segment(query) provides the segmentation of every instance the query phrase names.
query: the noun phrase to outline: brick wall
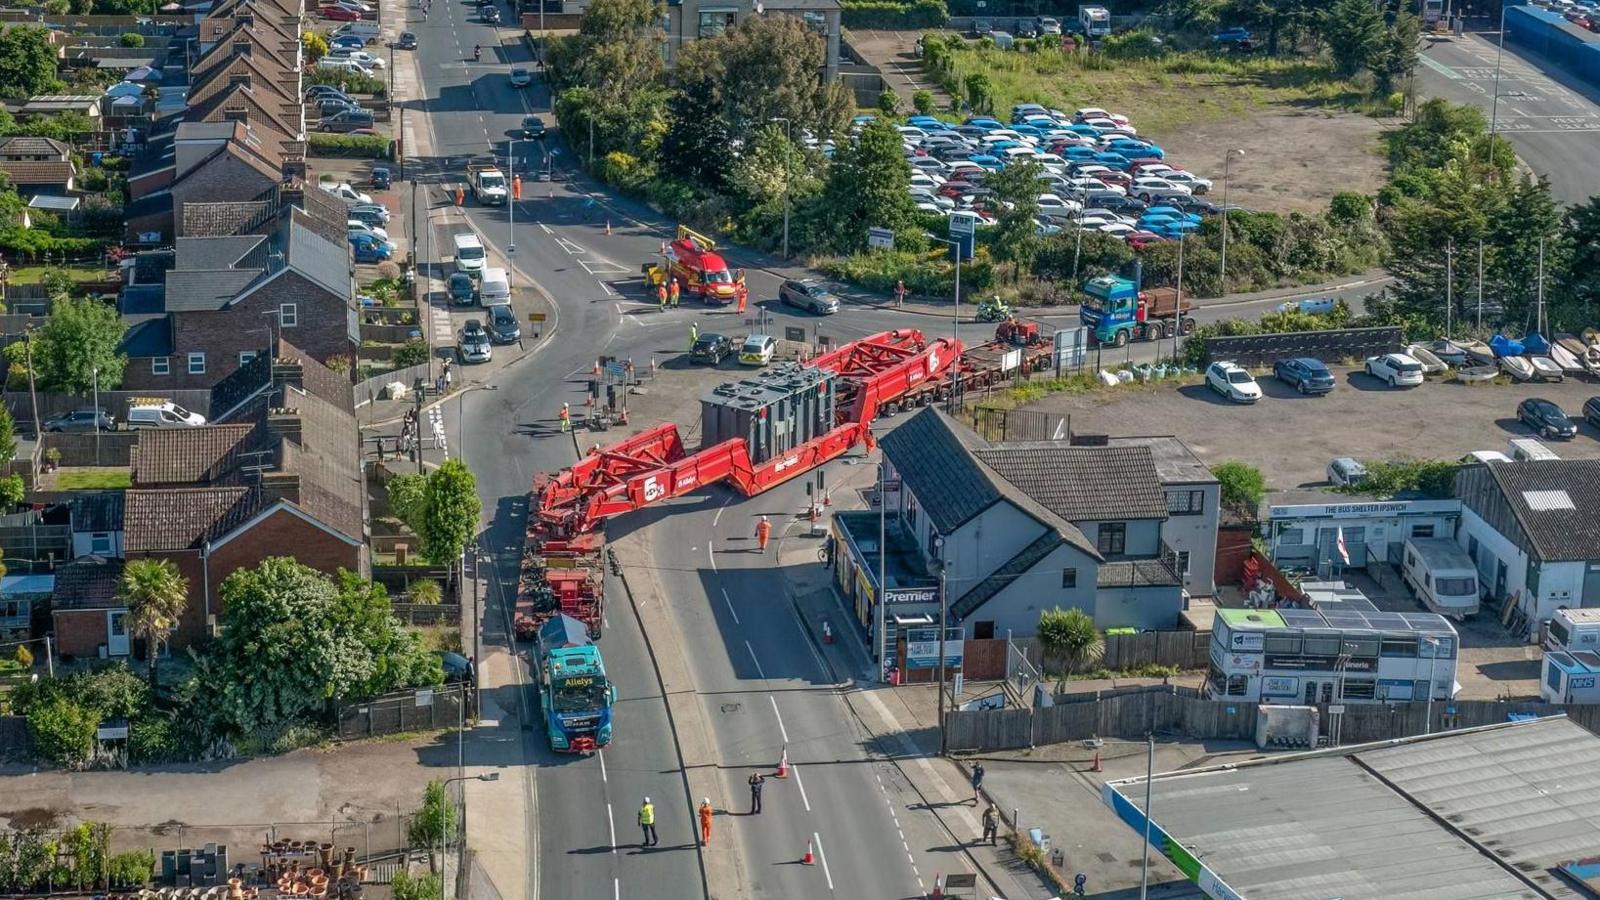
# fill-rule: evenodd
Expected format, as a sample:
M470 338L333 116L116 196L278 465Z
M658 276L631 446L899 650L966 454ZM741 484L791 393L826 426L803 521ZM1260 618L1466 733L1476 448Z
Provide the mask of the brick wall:
M82 658L94 658L98 656L99 646L107 642L107 611L102 609L87 610L58 610L53 613L56 649L61 655Z
M362 546L348 544L330 533L286 510L280 509L253 526L248 533L236 535L225 544L213 547L209 561L210 605L202 592L208 576L196 551L129 553L130 558L146 556L171 560L190 584L190 603L170 643L176 650L204 638L207 608L222 619L220 588L227 576L236 570L253 568L265 559L274 556L291 555L302 564L333 576L341 569L360 572L364 570Z
M282 330L282 335L301 350L321 362L353 353L357 346L347 336L349 300L330 293L290 269L226 310L173 313L173 355L168 376L153 376L148 360L136 360L126 368L123 387L129 390L209 389L238 369L240 351L262 351L268 346L268 326L278 333L274 318L263 313L276 313L282 303L296 303L297 325ZM189 375L187 353L203 351L206 355L204 374Z
M180 211L185 203L209 203L254 200L277 183L266 175L227 152L203 164L171 188L175 221L174 228L181 229L182 219ZM179 229L176 235L184 236Z

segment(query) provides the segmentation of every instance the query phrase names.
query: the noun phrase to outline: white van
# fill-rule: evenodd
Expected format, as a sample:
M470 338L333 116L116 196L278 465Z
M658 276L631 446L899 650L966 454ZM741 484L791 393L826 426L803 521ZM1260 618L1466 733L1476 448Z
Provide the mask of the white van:
M1586 650L1592 651L1600 650L1600 608L1559 608L1546 625L1546 648L1571 651Z
M317 68L325 70L333 70L367 75L371 75L371 70L356 60L345 57L328 56L323 58L317 63Z
M376 22L363 22L348 22L335 29L332 33L332 37L337 37L345 35L356 35L361 37L369 44L374 43L382 34L381 26Z
M457 269L475 278L480 277L486 264L486 251L478 236L470 231L453 235L455 265Z
M207 422L204 416L187 410L168 400L160 398L142 398L131 401L126 419L126 423L129 428L166 427L192 427L205 426Z
M1512 438L1508 441L1507 455L1513 460L1518 461L1549 460L1560 460L1559 456L1544 443L1534 438L1528 437Z
M510 303L510 289L507 271L503 268L497 267L485 267L482 272L479 295L481 305L485 306L504 305Z
M1431 611L1458 619L1479 612L1480 590L1477 570L1472 560L1461 546L1448 538L1413 538L1406 541L1403 552L1402 577L1405 584Z

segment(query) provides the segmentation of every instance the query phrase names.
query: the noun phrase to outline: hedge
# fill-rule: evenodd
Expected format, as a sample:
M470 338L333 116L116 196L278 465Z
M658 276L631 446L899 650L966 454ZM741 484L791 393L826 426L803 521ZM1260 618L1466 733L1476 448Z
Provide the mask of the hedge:
M99 257L106 245L107 241L91 238L55 237L37 228L29 229L14 226L0 229L0 252L13 258L21 257L31 262L43 256L78 259Z
M843 26L849 28L884 28L888 29L940 27L949 20L949 13L944 0L916 0L910 3L894 2L890 0L843 0L841 20Z
M308 135L308 148L314 156L349 158L389 160L393 158L393 144L389 139L381 136L357 135L313 132Z

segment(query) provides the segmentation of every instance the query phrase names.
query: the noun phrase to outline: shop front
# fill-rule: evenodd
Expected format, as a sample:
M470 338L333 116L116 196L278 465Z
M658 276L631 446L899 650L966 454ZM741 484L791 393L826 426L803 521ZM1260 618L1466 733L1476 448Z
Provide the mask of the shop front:
M898 642L904 631L938 621L939 599L937 581L926 574L914 540L895 518L882 523L876 511L853 511L834 514L829 537L828 558L832 561L834 582L853 614L854 623L887 677L887 666L894 661ZM877 634L880 595L883 600L883 634ZM887 557L879 559L880 529L887 549ZM889 587L880 591L879 579L880 569Z

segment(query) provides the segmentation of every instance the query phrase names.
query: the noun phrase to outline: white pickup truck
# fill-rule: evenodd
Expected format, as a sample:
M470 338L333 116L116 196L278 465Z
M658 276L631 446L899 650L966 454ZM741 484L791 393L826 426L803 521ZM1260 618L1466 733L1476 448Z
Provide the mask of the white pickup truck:
M468 164L469 183L475 197L479 203L486 205L504 205L507 200L507 181L503 173L494 164Z

